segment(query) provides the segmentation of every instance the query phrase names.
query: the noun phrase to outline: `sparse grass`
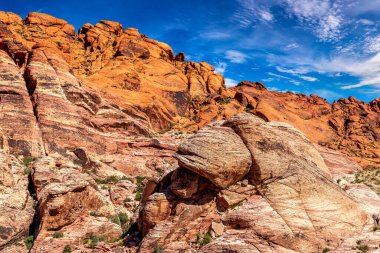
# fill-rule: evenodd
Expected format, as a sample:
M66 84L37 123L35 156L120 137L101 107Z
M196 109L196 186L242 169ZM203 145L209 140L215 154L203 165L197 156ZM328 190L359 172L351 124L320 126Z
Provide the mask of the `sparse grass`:
M24 157L22 163L23 161L24 169L24 173L25 175L29 175L31 171L30 168L30 166L35 159L34 157Z
M355 243L357 244L356 249L360 251L360 252L364 252L364 253L369 251L369 246L365 244L363 244L361 240L359 240Z
M212 236L207 231L207 233L202 235L198 233L197 236L197 244L201 245L202 246L203 246L211 242L212 240Z
M135 178L137 182L137 189L134 191L135 195L135 199L136 201L140 201L142 196L142 193L144 188L144 184L143 182L146 177L138 176L135 177Z
M128 221L129 223L129 220L126 214L124 213L119 213L111 217L111 221L114 223L119 225L123 227Z
M132 182L130 183L135 183L132 181L134 180L126 176L124 176L119 180L126 180Z
M329 248L324 248L322 252L323 253L327 253L331 251Z
M29 251L33 246L34 238L34 237L35 236L31 235L27 237L26 238L24 242L25 242L25 245Z
M130 202L134 201L129 197L126 197L124 200L124 203Z
M154 250L154 253L163 253L164 252L162 246L156 246Z
M135 199L136 201L140 201L142 197L143 186L139 185L138 185L137 189L134 191L135 195Z
M116 183L120 180L115 176L110 176L105 179L95 179L95 181L99 184L103 184Z
M377 193L380 194L380 168L370 168L372 169L367 169L355 174L355 179L354 183L363 183L372 189Z
M53 238L62 238L64 235L62 232L58 231L53 234Z
M72 251L71 247L69 246L71 245L66 245L63 251L63 253L71 253Z
M89 245L92 249L96 247L99 242L102 242L106 240L107 239L103 236L91 235L90 238L85 240L84 242L86 245L89 241L90 245Z
M119 178L116 176L110 176L105 179L95 179L95 181L99 184L104 184L117 183L122 180L127 180L133 183L134 182L133 179L130 178L126 176L124 176L120 178Z
M228 103L232 102L233 98L229 97L227 97L223 98L223 99L219 101L219 103L225 105L226 104L230 104Z

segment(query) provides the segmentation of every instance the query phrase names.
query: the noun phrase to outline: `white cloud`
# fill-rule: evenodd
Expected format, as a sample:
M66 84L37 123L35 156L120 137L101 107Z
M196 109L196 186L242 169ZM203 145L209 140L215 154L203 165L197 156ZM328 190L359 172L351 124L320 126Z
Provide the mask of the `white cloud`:
M306 68L301 68L303 67L292 69L290 69L277 66L276 69L278 71L284 73L288 73L292 75L302 79L306 81L313 82L317 81L318 79L314 77L310 76L302 75L311 72ZM300 85L300 82L296 81L293 84Z
M369 26L372 25L376 24L375 23L374 21L367 19L360 19L356 21L356 23Z
M227 78L225 78L225 83L227 87L232 87L237 85L238 83L239 82L233 79Z
M199 34L199 36L205 39L214 40L224 40L230 38L231 38L232 34L233 34L232 32L224 31L207 31Z
M341 35L341 29L343 21L343 18L340 12L341 7L338 3L333 3L328 0L283 0L285 4L286 8L291 16L295 16L301 23L312 30L318 38L322 41L335 41L339 39Z
M378 35L374 37L367 37L365 40L365 48L367 52L371 53L375 53L380 52L380 35Z
M285 68L278 66L277 65L276 70L283 73L288 73L294 75L305 74L309 72L309 70L305 68L299 68L291 69Z
M270 11L265 10L261 9L263 10L259 10L258 14L260 15L262 21L263 20L269 22L273 20L274 18Z
M258 22L267 23L271 22L274 20L274 16L271 12L270 10L270 6L263 1L257 0L237 0L241 7L236 11L234 15L234 19L239 22L240 26L244 27L248 27Z
M380 52L373 56L366 58L358 58L339 56L334 58L310 59L306 59L302 60L298 59L294 59L291 61L287 62L287 64L299 64L301 61L304 65L308 65L310 72L313 71L318 72L322 74L329 74L344 73L356 77L361 80L359 82L348 85L341 86L342 89L350 89L357 88L365 86L371 86L377 89L380 88Z
M293 80L291 78L281 75L273 73L274 72L268 72L267 74L271 76L273 76L279 78L289 80Z
M275 79L271 77L267 78L261 80L264 82L271 82L275 81Z
M301 46L297 43L290 43L292 44L288 44L285 48L287 50L291 50L299 48Z
M309 76L298 76L302 79L310 82L314 82L318 80L317 78Z
M226 70L228 65L226 64L228 63L222 62L218 62L215 68L215 70L217 73L224 74L224 73Z
M233 63L244 63L248 57L247 55L239 51L233 50L228 50L225 55L225 58L232 62Z

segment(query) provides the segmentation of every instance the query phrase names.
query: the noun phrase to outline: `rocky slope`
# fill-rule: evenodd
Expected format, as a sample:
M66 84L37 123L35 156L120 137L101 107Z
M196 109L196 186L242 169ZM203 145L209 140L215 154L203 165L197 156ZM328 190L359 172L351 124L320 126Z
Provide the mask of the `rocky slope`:
M65 21L42 13L30 13L24 20L16 14L0 11L0 252L185 252L318 252L334 248L341 253L365 245L376 252L378 245L378 231L379 197L362 183L362 175L351 176L362 170L350 157L365 167L378 167L380 163L380 105L378 99L368 104L352 98L340 100L331 105L319 97L269 91L260 83L243 82L231 89L225 88L223 76L207 63L186 62L184 53L175 54L167 44L152 40L132 28L124 29L120 23L102 20L96 25L86 24L77 32ZM317 147L313 145L301 132L286 124L266 121L285 121L300 129Z

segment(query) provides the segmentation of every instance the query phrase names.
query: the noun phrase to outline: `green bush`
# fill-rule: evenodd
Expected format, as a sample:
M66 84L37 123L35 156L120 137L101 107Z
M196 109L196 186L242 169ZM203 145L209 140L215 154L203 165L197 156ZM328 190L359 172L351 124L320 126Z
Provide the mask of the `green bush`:
M92 249L96 247L99 242L105 241L106 238L103 236L101 236L91 235L89 239L90 241L90 248L92 248Z
M31 235L27 237L26 237L25 241L25 245L29 251L33 246L34 238L34 237L35 236Z
M212 236L207 231L207 233L203 235L199 234L197 234L197 244L198 244L202 246L203 246L211 242L212 240Z
M120 180L115 176L110 176L105 179L95 179L95 181L99 184L117 183Z
M25 175L29 175L31 173L30 166L33 161L34 161L34 157L24 157L23 160L23 164L25 168L24 169L24 173Z
M361 251L362 252L368 252L369 250L369 249L368 245L362 244L358 246L357 245L357 249Z
M147 177L139 176L134 177L136 178L137 184L142 184L143 180Z
M24 157L23 159L23 163L25 167L29 167L31 164L35 159L34 157Z
M224 98L218 102L221 104L230 104L228 103L232 102L233 98L229 97L225 97L227 98Z
M134 201L129 197L126 197L124 200L124 203L130 202Z
M119 225L122 226L128 222L129 222L129 220L126 214L124 213L119 213L111 217L111 221L114 223Z
M156 246L154 250L154 253L163 253L164 252L162 247L160 246Z
M58 231L53 234L53 238L62 238L64 236L62 232Z
M68 245L66 245L63 251L63 253L71 253L72 251L71 247Z

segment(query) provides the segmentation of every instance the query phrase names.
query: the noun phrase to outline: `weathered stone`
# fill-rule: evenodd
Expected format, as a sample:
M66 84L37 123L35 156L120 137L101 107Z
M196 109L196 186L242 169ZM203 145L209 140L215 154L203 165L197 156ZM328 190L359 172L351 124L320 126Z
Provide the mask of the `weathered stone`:
M170 189L173 193L182 198L189 198L193 196L198 190L198 182L199 178L198 174L195 173L191 171L189 171L183 168L178 168L180 169L175 170L172 175L171 178L171 182Z
M224 189L242 179L248 172L251 165L251 157L246 147L240 138L232 129L218 126L210 126L203 129L180 145L178 152L175 156L178 159L179 165L184 167L208 179L218 187Z

